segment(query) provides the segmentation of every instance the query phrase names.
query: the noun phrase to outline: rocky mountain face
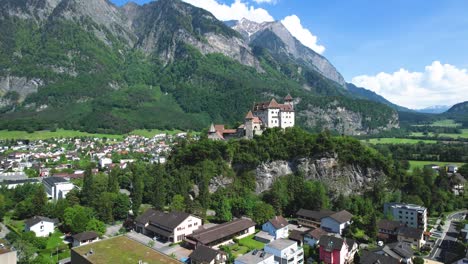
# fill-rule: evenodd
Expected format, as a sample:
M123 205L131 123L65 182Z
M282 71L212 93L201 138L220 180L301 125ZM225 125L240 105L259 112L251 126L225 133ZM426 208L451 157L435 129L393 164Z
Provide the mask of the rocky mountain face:
M314 70L320 73L326 78L331 80L346 88L346 85L343 77L329 61L324 57L305 46L292 35L280 21L259 23L254 22L246 19L242 19L233 25L230 23L233 29L237 30L252 47L259 47L264 48L271 52L271 54L281 61L292 60L303 66Z
M212 122L233 123L242 119L253 101L269 100L272 96L280 99L290 92L296 99L300 126L307 127L334 123L349 119L351 123L361 121L359 126L350 126L350 134L376 131L374 122L383 129L394 123L392 110L378 103L371 104L359 101L346 89L343 78L327 59L304 46L279 22L264 23L260 24L245 20L228 23L232 28L214 17L211 13L178 0L160 0L143 5L131 3L119 8L107 0L0 0L0 100L0 129L45 129L56 126L93 132L122 133L137 128L192 129L199 130ZM343 107L348 116L317 122L320 109L327 109L321 103L333 100L330 96L339 96L342 100L332 107ZM382 115L389 120L377 120Z
M381 171L370 168L363 168L357 165L350 164L340 165L337 157L319 159L303 158L291 161L287 161L281 160L264 163L257 167L256 172L256 192L261 193L269 189L277 178L290 174L299 172L304 174L306 180L317 180L326 184L329 188L332 194L340 194L347 195L360 193L372 187L375 182L385 179L386 175Z

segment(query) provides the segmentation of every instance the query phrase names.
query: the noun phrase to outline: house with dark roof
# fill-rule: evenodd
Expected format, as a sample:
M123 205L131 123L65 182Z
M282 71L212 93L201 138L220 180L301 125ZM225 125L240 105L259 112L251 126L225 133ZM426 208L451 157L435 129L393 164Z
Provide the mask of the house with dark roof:
M255 225L257 224L249 219L241 218L205 229L198 230L192 234L187 236L185 239L187 246L195 248L201 245L212 247L216 247L227 243L231 241L235 238L240 239L247 236L251 235L255 233Z
M164 212L153 209L149 209L135 219L135 230L148 236L176 243L183 241L186 236L191 234L202 226L202 219L188 213L182 212Z
M48 178L44 178L42 182L45 190L49 199L56 200L65 198L68 193L69 192L73 189L75 188L74 184L70 182L67 179L59 177L46 177Z
M374 252L366 250L363 250L360 259L359 264L399 264L400 262L396 259L382 254L378 254Z
M222 264L226 263L227 259L227 255L225 252L218 250L213 249L209 247L201 245L201 246L197 247L189 256L190 262L192 264Z
M84 231L86 232L79 233L72 236L73 242L72 244L74 248L75 247L86 245L90 243L96 242L99 241L99 236L96 232L90 231Z
M324 230L331 233L336 233L341 235L344 229L350 225L351 224L351 220L353 216L352 214L345 210L343 210L322 218L320 227Z
M403 242L394 242L396 243L391 243L381 247L372 250L372 252L382 255L388 256L393 258L399 262L400 263L412 263L412 259L414 255L414 251L412 249L410 244Z
M315 246L318 242L322 236L330 234L328 232L320 228L315 228L317 229L310 230L304 234L304 242L311 246Z
M267 222L262 225L262 231L266 232L270 235L274 237L274 239L285 238L287 238L289 234L289 224L287 220L281 216L275 216L275 217L271 219Z
M35 233L37 237L46 237L53 233L57 223L58 223L58 219L51 219L47 217L39 216L35 216L31 218L30 218L25 221L25 230L26 232L31 231Z
M22 179L4 180L4 181L0 183L0 186L6 186L7 189L14 189L18 186L20 186L26 184L40 184L40 181L36 178L30 178L28 179Z
M319 257L322 262L329 264L335 264L352 263L354 259L354 256L358 249L358 245L354 240L350 239L344 239L340 237L336 236L327 235L321 237L318 244L319 246Z
M378 234L378 239L382 241L389 242L397 241L397 237L399 228L405 225L403 224L398 221L394 221L385 219L381 219L377 224Z
M425 244L424 236L424 232L422 229L412 228L414 227L403 226L398 229L397 241L401 242L405 242L411 244L415 246L419 249Z
M314 211L305 209L301 209L296 213L297 217L297 220L298 224L308 227L315 228L319 228L321 224L321 220L324 218L329 216L335 213L335 212L330 210L326 210Z

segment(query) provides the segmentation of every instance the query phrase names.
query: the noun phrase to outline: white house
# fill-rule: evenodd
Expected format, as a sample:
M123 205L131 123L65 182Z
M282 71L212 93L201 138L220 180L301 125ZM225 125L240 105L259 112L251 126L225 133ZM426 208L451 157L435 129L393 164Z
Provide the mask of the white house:
M146 212L136 218L136 224L135 228L137 232L142 233L151 237L155 237L175 243L183 241L186 236L191 234L200 227L202 226L202 219L184 212L163 212L152 209L148 209Z
M66 197L66 196L71 190L75 188L75 186L66 179L59 177L48 177L43 179L43 185L48 197L54 200L62 199Z
M279 262L275 262L275 257L273 254L265 252L264 250L256 250L249 252L244 255L239 257L235 259L234 264L275 264Z
M72 244L74 248L75 247L81 246L98 241L99 241L99 235L96 233L92 231L87 231L85 232L79 233L72 236L73 242Z
M46 237L50 234L54 232L55 225L58 223L58 220L40 216L35 216L31 218L30 218L25 221L25 230L26 232L31 231L35 233L37 237Z
M421 229L426 232L427 224L427 208L417 205L412 204L396 203L384 203L384 215L391 215L395 221L397 221L410 227Z
M108 165L112 164L112 159L104 157L103 157L99 159L99 164L100 168L104 168Z
M328 232L340 234L341 235L344 229L350 225L351 224L351 220L353 216L352 214L345 210L343 210L329 216L322 218L320 227L324 230Z
M287 239L282 239L282 238L274 241L264 246L264 251L273 255L275 262L280 263L288 264L293 263L293 264L300 263L304 263L304 253L303 249L298 247L297 242Z
M266 232L270 235L274 237L274 239L285 238L289 237L289 232L288 221L281 216L275 216L275 217L262 225L262 230Z

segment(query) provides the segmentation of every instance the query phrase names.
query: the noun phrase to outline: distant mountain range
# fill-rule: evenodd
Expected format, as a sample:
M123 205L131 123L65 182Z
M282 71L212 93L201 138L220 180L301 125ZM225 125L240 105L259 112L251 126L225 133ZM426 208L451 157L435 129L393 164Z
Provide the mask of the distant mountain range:
M415 109L415 111L422 113L438 114L443 113L450 109L450 106L444 105L435 105L437 106L432 106L420 109Z
M216 19L211 13L178 0L161 0L142 5L131 3L119 8L106 0L0 0L0 129L12 129L29 130L63 128L99 132L123 133L136 128L187 129L201 130L213 122L232 124L242 120L253 103L274 97L280 100L289 93L295 98L298 123L306 129L317 130L325 128L348 134L367 134L398 127L398 107L371 92L346 84L342 76L326 58L301 44L280 22L257 23L246 20L223 22Z

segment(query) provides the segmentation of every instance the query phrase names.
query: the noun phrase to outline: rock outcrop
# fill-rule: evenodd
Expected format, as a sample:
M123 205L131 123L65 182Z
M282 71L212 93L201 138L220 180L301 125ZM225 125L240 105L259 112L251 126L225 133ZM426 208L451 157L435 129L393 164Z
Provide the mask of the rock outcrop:
M317 180L322 182L328 186L332 194L338 194L349 195L353 193L360 193L373 185L373 183L386 177L386 175L381 171L370 168L362 168L361 166L348 164L344 165L340 164L337 158L324 158L320 159L303 158L292 161L273 161L259 165L256 170L256 192L261 193L269 189L277 178L293 173L300 172L304 175L306 180Z
M44 85L44 82L40 79L37 78L29 79L25 77L21 77L6 75L8 76L2 77L0 75L0 96L9 92L17 92L20 97L20 101L24 100L27 95L37 92L38 88Z

